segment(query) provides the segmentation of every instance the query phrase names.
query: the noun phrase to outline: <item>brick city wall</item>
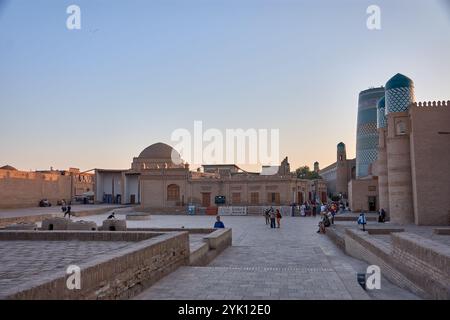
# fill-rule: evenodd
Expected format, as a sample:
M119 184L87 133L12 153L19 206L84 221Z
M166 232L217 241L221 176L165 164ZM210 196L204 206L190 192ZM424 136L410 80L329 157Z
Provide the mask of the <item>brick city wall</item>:
M444 103L421 103L414 105L410 108L411 136L411 159L412 183L412 190L414 203L415 223L419 225L444 226L450 225L450 182L450 140L447 132L450 132L450 102Z

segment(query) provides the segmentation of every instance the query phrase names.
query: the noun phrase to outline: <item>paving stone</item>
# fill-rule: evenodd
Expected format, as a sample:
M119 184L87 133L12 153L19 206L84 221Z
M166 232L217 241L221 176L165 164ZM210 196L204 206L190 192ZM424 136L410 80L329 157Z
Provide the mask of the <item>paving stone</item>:
M310 299L314 300L333 299L393 299L397 298L416 299L414 295L393 285L383 278L383 282L388 284L382 287L383 294L364 291L356 282L356 274L367 267L366 263L347 256L324 235L316 234L318 218L292 217L284 217L282 228L274 230L267 228L262 217L251 217L223 217L224 224L233 229L233 246L228 248L206 267L183 267L158 282L171 290L174 299L196 299L199 290L206 291L201 299L220 292L225 294L224 299L264 300L287 299ZM176 221L169 216L154 216L151 221L142 222L163 227L176 227L180 225L187 227L208 227L214 223L214 217L200 216L177 216ZM135 299L160 299L157 287L153 286L139 295ZM203 286L195 286L200 280ZM183 291L179 291L182 284Z

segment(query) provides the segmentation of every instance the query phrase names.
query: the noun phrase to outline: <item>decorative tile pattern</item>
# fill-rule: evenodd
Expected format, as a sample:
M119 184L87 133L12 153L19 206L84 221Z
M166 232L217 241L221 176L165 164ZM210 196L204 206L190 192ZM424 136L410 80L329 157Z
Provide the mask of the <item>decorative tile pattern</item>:
M385 128L387 125L387 120L386 116L385 111L386 108L378 108L377 117L377 128Z
M385 112L386 114L396 112L402 112L408 110L410 104L414 102L415 99L414 94L414 88L404 87L402 88L394 88L386 91L386 107Z
M376 88L364 91L360 94L358 106L357 134L356 149L356 174L357 178L363 177L369 174L368 170L371 163L377 159L378 137L377 124L378 110L377 106L378 102L385 94L384 88Z

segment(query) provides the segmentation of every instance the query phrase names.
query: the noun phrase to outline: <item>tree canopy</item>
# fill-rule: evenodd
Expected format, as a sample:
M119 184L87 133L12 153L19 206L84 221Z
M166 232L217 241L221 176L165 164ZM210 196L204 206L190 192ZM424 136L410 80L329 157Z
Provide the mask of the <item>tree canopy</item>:
M309 167L309 166L304 165L306 166L299 167L296 171L297 178L304 179L313 180L317 179L321 179L320 175L316 172L315 171L311 171Z

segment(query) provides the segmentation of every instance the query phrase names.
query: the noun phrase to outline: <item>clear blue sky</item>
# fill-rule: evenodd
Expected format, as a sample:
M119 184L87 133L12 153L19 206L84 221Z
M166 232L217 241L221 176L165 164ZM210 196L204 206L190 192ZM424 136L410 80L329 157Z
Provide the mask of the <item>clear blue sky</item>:
M153 0L142 1L56 0L0 0L0 165L9 164L25 170L53 167L62 169L72 166L88 169L96 167L111 168L128 168L132 160L146 146L159 141L170 143L170 134L177 128L193 129L193 120L202 120L206 128L280 128L281 156L289 156L292 167L319 161L322 167L335 161L335 145L342 140L347 144L349 156L354 156L358 92L370 87L382 85L398 71L415 80L417 100L450 100L450 1L428 0L333 0L325 1L275 0ZM371 31L366 28L366 9L371 3L381 6L382 31ZM66 7L74 3L81 7L82 30L71 31L66 28Z

